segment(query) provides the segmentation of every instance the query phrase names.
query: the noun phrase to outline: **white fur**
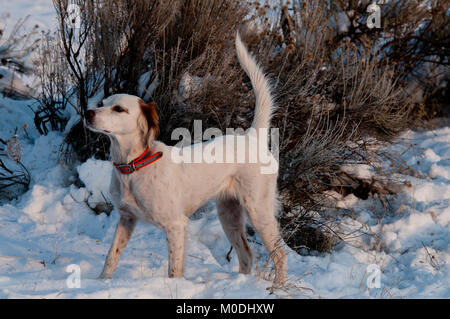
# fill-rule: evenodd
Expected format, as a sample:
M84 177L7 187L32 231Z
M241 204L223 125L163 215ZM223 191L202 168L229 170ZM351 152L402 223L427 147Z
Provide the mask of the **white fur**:
M242 42L238 33L236 34L236 51L239 62L249 77L255 92L256 100L255 116L252 125L255 129L264 128L269 128L272 114L274 110L274 106L269 83L263 72L254 59L248 52L248 50Z
M154 134L148 134L144 116L139 105L140 101L138 97L126 95L113 95L103 101L104 107L95 110L95 116L92 122L86 125L91 129L106 134L111 138L111 156L113 161L119 163L127 163L139 156L148 144L154 152L163 152L163 158L129 175L122 174L115 168L111 178L111 193L114 205L121 216L113 243L108 255L101 277L111 278L117 265L120 254L127 244L137 220L155 224L166 231L169 251L169 277L178 277L183 275L185 233L189 215L212 198L216 198L219 218L230 243L237 251L241 273L249 273L252 265L252 255L246 239L245 228L245 213L266 246L275 265L276 273L275 282L280 283L284 281L286 269L286 256L281 246L275 212L277 208L277 174L261 174L262 163L175 163L170 156L174 148L154 140ZM268 128L273 107L269 84L264 75L237 35L236 40L236 50L240 63L251 79L256 95L256 109L253 128ZM112 110L116 104L126 108L128 112L117 113ZM221 143L230 136L210 140L203 144ZM182 151L193 150L196 145L177 150ZM255 138L247 135L246 139ZM266 144L266 152L270 153Z

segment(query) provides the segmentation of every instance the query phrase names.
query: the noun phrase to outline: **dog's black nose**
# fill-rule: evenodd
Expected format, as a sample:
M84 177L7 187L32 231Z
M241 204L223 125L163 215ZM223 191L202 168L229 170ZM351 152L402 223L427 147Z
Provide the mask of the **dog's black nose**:
M85 117L87 121L87 122L92 123L93 120L95 116L95 111L91 110L88 110L85 115Z

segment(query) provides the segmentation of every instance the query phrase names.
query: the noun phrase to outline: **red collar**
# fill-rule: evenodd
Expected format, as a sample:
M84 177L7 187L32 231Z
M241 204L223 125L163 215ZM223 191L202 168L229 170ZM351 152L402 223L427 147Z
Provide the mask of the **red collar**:
M144 151L140 156L129 163L127 164L121 164L113 163L116 168L119 169L120 172L124 174L130 174L152 163L161 158L163 154L162 152L158 152L152 155L151 156L151 151L148 146L147 147Z

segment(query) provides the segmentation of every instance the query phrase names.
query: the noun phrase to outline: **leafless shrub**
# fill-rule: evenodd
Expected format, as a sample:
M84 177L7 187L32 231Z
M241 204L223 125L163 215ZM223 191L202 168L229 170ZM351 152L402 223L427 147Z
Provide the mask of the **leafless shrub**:
M160 83L153 96L160 106L161 124L162 129L161 138L170 143L174 143L170 139L172 129L179 126L190 127L193 119L202 119L205 126L213 126L225 129L230 122L230 117L235 116L243 111L241 107L249 106L247 101L243 106L241 96L242 89L240 81L242 74L237 65L234 55L233 37L238 26L244 21L247 11L246 4L240 1L226 0L217 1L205 0L183 1L178 9L179 13L173 23L169 24L156 44L156 56L155 71L161 78ZM201 89L194 91L188 99L180 99L180 81L186 74L201 78L202 84Z
M36 99L37 105L32 108L35 113L34 123L40 134L46 135L49 130L54 130L63 131L68 120L67 116L64 113L68 104L69 104L72 96L70 95L71 87L71 83L68 79L70 75L64 57L59 49L56 39L48 34L44 34L42 38L38 59L36 62L37 68L37 73L39 77L41 85L41 91L39 95Z
M61 44L61 50L68 68L73 89L75 90L76 98L74 105L80 117L79 121L71 127L65 139L66 145L63 149L63 158L68 162L79 160L83 161L92 156L104 159L106 158L105 150L109 149L109 141L105 136L86 129L81 120L87 111L89 99L93 97L99 91L104 80L104 76L98 66L98 57L94 40L96 35L94 34L97 13L93 8L97 5L101 5L101 1L89 1L85 0L76 2L80 9L79 16L75 16L69 11L68 0L53 0L56 11L59 25L58 32L58 39ZM71 21L71 19L75 18L75 21Z
M1 25L0 26L0 91L5 95L18 99L28 99L33 97L33 89L24 85L17 76L17 74L22 75L32 73L32 69L26 62L26 60L37 47L39 40L38 36L36 38L38 26L36 25L31 31L27 32L24 29L24 25L27 19L27 17L16 22L7 35L2 27L6 27Z
M363 48L358 49L350 43L346 43L341 46L342 52L337 59L333 72L337 76L333 84L340 99L334 102L339 104L341 112L345 113L348 119L364 123L365 130L371 126L379 130L388 135L398 132L405 128L407 124L406 120L410 109L410 104L402 94L402 88L394 77L394 71L389 66L379 65L376 50Z
M357 45L371 45L376 47L382 64L389 65L394 74L402 81L405 87L412 82L427 83L432 85L421 85L417 88L424 91L423 99L415 102L415 106L424 109L425 118L444 115L441 108L448 106L444 101L437 109L436 98L429 98L438 92L438 102L442 86L446 89L448 81L444 80L437 83L433 80L437 78L435 73L427 71L429 65L438 66L448 77L449 71L450 42L448 36L450 29L450 18L448 14L448 5L445 1L435 0L425 2L412 0L400 1L390 1L380 5L381 9L382 23L381 28L368 28L366 23L367 15L366 9L371 1L345 1L339 0L330 2L335 4L337 10L345 14L348 21L348 28L342 31L337 30L330 43L332 47L337 46L344 39L348 38ZM413 119L417 119L420 114L415 112Z
M18 137L18 131L17 128L14 136L7 140L0 139L0 201L4 198L9 200L26 191L29 185L31 176L27 168L23 164L21 160L22 158L21 146ZM25 125L22 130L26 129Z
M105 81L103 86L104 96L108 96L112 93L121 92L136 93L140 76L152 66L154 55L153 51L155 43L166 29L174 20L178 16L180 3L176 1L146 1L142 0L132 1L115 0L107 2L95 1L91 3L86 2L82 5L87 13L83 19L83 23L92 25L93 38L89 39L93 49L93 53L96 58L95 65L104 73Z

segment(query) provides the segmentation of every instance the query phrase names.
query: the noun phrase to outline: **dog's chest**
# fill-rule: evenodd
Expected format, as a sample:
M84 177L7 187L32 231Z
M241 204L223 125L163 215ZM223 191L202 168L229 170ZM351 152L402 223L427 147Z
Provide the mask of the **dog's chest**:
M150 179L146 178L145 180L138 178L135 176L128 176L125 178L119 178L118 180L119 200L117 204L120 210L130 210L138 219L155 224L160 224L158 215L161 211L160 203L157 200L158 195L155 195L155 188Z

